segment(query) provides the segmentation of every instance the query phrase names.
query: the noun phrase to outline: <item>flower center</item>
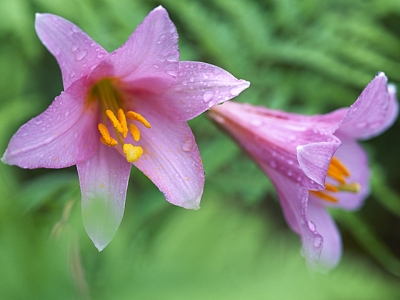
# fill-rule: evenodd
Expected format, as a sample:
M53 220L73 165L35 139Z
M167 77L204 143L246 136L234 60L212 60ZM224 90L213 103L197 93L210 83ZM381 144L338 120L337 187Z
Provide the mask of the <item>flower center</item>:
M135 142L139 142L140 138L140 130L134 123L139 123L147 128L151 127L150 123L141 115L133 111L128 111L126 112L122 109L123 101L121 93L116 86L116 79L108 78L101 80L92 87L89 96L89 100L95 100L99 101L102 113L102 117L103 123L98 123L98 129L101 135L100 140L103 144L110 147L114 147L125 156L128 162L132 163L138 160L143 153L143 148L139 146L135 146L130 143L125 142L129 131ZM107 123L111 124L113 128L113 135L108 131Z
M350 173L344 164L337 158L333 157L331 161L328 169L327 176L336 181L337 184L325 183L325 190L321 191L309 191L314 195L326 201L333 203L338 203L339 201L338 199L327 192L339 193L337 192L343 192L358 193L360 190L360 184L356 182L351 183L347 183L346 180L350 175Z

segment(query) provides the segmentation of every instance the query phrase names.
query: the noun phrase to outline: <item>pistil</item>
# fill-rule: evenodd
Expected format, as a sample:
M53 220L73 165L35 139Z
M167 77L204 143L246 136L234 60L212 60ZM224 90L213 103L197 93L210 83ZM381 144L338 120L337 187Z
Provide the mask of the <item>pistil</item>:
M106 78L101 80L93 86L87 98L89 103L97 100L100 105L100 109L103 113L103 123L98 123L98 129L101 135L100 140L104 145L111 147L115 147L119 152L125 156L128 162L132 163L138 160L143 155L143 148L139 146L135 146L129 143L125 143L128 132L130 132L135 142L139 142L141 135L139 129L133 122L138 122L147 128L151 128L150 124L143 116L136 112L132 111L125 112L121 107L123 103L122 95L121 91L118 87L118 80L113 78ZM113 137L106 125L108 121L111 123L115 133ZM127 119L134 121L129 124L128 125Z

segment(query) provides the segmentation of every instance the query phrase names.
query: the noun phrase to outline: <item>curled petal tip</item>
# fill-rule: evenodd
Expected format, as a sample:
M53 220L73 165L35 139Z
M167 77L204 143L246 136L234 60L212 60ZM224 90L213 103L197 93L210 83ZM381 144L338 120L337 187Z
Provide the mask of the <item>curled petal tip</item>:
M196 199L187 201L179 205L186 209L196 210L200 209L200 202L201 196L197 198Z
M391 94L395 94L397 93L397 89L395 85L390 83L391 84L388 84L387 88L389 93Z
M376 75L376 77L386 77L385 73L380 71L380 73L379 71Z

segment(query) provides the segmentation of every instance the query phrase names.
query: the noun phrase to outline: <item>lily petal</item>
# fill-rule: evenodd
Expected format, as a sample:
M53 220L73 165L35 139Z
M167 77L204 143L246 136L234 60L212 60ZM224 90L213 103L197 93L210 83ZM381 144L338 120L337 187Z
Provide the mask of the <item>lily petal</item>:
M307 215L308 219L312 221L315 225L316 230L322 237L324 241L321 241L322 247L322 251L319 258L319 262L318 266L316 266L319 271L325 272L336 266L340 259L342 251L342 243L339 231L335 223L332 218L323 206L313 201L309 201L307 208ZM308 247L312 247L315 245L311 245Z
M85 79L82 78L71 85L68 89L55 99L48 109L38 116L23 125L12 138L6 151L2 159L4 163L30 169L37 168L62 168L71 166L88 158L96 151L99 145L98 133L96 126L96 113L85 107L85 102L81 100L86 98L86 91L84 83Z
M314 269L318 266L321 252L323 248L323 239L314 222L309 220L307 213L308 190L292 180L288 180L286 176L275 170L265 166L262 166L263 171L268 174L276 189L284 214L286 220L292 230L299 234L301 238L303 246L302 251L306 259L309 266Z
M178 63L180 57L178 47L178 36L176 28L170 19L167 12L163 7L159 6L150 13L136 29L123 46L111 53L109 57L94 70L89 79L95 81L101 78L109 76L121 78L125 82L131 82L145 78L157 78L172 85L178 73Z
M381 133L394 123L394 121L397 117L397 101L393 91L390 96L387 87L387 77L381 72L371 81L363 91L357 100L350 108L343 120L337 133L343 136L361 139L368 139Z
M89 236L99 251L103 250L113 238L119 226L123 216L127 189L131 166L122 155L119 154L114 148L108 147L99 147L98 151L89 159L76 165L79 177L82 196L82 210L84 226Z
M302 145L297 147L297 158L301 168L308 177L319 185L320 185L321 189L325 189L325 180L328 168L332 157L335 152L341 144L340 140L333 136L333 141L331 142L309 143L311 144Z
M216 104L222 103L239 95L244 90L249 87L250 83L244 80L238 80L228 72L218 67L206 63L196 62L180 62L178 76L173 88L169 91L166 97L175 104L182 116L187 120L194 118Z
M63 81L64 89L67 89L71 83L80 78L89 74L93 68L101 62L108 52L95 42L84 32L74 24L58 16L50 14L36 14L36 20L35 25L36 31L41 41L56 59L61 69Z
M136 111L146 118L151 125L150 129L144 128L141 132L141 139L139 145L143 145L144 152L142 156L134 165L138 168L164 193L167 200L171 203L189 209L198 209L204 185L204 171L199 152L193 135L189 127L179 114L173 107L166 105L164 100L149 96L140 101L136 98L137 106Z

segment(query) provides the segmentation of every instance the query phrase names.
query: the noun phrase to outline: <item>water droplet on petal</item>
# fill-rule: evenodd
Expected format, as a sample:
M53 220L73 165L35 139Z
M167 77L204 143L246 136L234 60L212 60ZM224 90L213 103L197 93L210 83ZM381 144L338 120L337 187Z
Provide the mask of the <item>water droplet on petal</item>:
M40 119L38 119L33 122L38 125L42 123L42 120Z
M69 111L65 111L64 115L66 116L64 117L68 117L69 113Z
M208 91L203 95L203 99L206 103L207 102L213 99L214 95L214 92L212 91Z
M73 70L70 74L70 76L72 79L75 75L75 72Z
M209 109L210 108L218 103L215 101L209 101L208 104Z
M169 70L171 71L166 71L167 74L171 76L176 77L177 75L177 71L173 70Z
M98 53L97 56L97 58L101 58L100 59L104 57L104 54L102 53Z
M82 50L78 52L75 54L75 56L76 60L80 61L81 60L87 55L87 51L86 50Z
M156 64L154 64L153 67L157 69L158 68L160 67Z
M321 247L321 246L323 242L323 238L319 236L317 236L316 238L315 236L314 242L313 244L315 248L317 248Z
M78 45L74 45L71 49L73 52L77 51L78 47Z
M204 73L202 74L204 79L208 79L209 78L207 74Z
M168 62L177 62L179 60L179 56L175 53L173 54L171 54L166 57L168 58L166 58Z
M192 84L194 81L194 77L190 77L190 79L189 79Z
M308 220L307 223L308 228L312 231L314 232L316 230L316 226L315 225L312 221Z

